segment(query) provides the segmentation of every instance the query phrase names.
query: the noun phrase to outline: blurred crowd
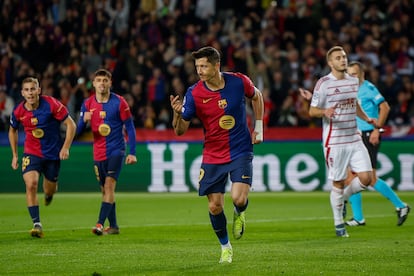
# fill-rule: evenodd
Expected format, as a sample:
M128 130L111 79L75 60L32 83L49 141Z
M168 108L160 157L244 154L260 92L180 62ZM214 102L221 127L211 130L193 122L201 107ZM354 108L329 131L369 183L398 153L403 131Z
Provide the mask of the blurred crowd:
M391 106L391 111L387 124L399 126L414 126L414 6L411 0L284 0L280 1L260 0L69 0L0 0L1 11L0 22L0 130L7 128L7 119L15 103L21 101L20 84L25 76L37 76L41 82L42 93L55 96L68 107L72 116L77 119L82 100L93 92L91 82L93 72L102 66L113 73L113 90L125 97L131 107L136 128L163 129L171 127L170 94L184 94L188 86L198 80L190 53L200 47L208 45L216 47L222 54L222 71L237 71L247 74L265 96L265 112L264 121L266 126L316 126L320 121L309 118L307 110L308 105L298 94L298 86L312 90L317 79L328 72L324 55L331 46L343 45L351 60L361 60L367 67L366 78L375 84ZM196 119L192 125L199 125Z

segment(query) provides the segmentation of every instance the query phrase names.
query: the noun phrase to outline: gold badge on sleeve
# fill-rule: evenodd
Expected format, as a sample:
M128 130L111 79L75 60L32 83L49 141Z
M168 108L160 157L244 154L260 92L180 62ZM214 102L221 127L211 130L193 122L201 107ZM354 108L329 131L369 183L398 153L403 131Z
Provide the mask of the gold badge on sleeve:
M100 124L98 128L98 133L99 131L100 135L104 136L104 137L109 135L111 131L111 129L109 125L104 123L102 124Z

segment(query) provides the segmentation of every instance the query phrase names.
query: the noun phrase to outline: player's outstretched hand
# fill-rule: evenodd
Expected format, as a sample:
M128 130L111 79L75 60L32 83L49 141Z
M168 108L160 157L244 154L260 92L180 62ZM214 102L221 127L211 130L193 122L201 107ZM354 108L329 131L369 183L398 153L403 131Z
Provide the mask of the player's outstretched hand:
M175 113L180 114L181 114L182 110L182 103L179 95L175 96L174 95L170 95L170 100L171 106Z
M299 92L302 97L309 101L312 99L312 93L309 91L305 89L301 88L299 88Z

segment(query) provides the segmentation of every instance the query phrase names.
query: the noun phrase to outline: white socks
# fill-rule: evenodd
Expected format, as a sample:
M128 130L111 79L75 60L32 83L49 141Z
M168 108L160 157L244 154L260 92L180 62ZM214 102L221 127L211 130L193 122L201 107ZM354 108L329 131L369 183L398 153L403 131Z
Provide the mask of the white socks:
M367 187L361 183L359 178L357 177L355 177L350 183L349 185L345 187L344 192L344 200L348 200L351 195L357 193L366 189Z
M344 223L343 217L344 199L344 195L343 197L344 190L333 186L331 190L330 196L330 200L333 213L334 221L334 226L339 225Z

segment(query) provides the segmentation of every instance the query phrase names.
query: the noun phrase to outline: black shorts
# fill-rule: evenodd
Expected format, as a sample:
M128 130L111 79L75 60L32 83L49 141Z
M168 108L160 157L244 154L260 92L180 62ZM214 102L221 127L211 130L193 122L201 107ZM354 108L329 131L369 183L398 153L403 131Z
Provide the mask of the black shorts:
M372 168L375 169L377 168L377 156L378 154L381 141L381 135L380 138L380 143L376 145L371 144L369 141L370 136L372 132L373 131L362 131L362 138L363 142L367 149L370 157Z

